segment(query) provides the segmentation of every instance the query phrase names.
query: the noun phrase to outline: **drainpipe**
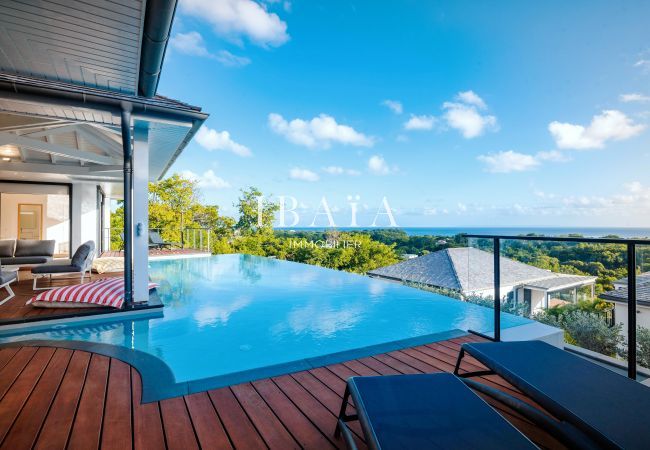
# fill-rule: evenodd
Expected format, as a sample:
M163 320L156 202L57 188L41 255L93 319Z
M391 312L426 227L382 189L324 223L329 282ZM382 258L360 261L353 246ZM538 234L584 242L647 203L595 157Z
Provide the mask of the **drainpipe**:
M133 295L133 214L132 208L133 194L133 152L131 122L131 108L124 105L121 114L121 127L123 151L123 179L124 201L124 262L125 304L127 308L132 305Z

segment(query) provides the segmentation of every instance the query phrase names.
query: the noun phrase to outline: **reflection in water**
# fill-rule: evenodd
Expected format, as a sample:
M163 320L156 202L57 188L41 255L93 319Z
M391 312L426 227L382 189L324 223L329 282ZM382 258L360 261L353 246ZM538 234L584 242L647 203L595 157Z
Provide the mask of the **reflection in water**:
M280 335L289 332L294 335L309 334L315 337L331 337L342 331L351 328L362 319L364 309L359 304L335 308L330 305L324 305L315 301L303 307L295 308L288 314L287 320L276 324L272 329L273 335Z
M193 317L199 327L210 326L218 324L226 325L231 315L236 312L249 305L252 300L252 296L241 295L227 301L221 301L217 303L211 303L202 305L193 313Z

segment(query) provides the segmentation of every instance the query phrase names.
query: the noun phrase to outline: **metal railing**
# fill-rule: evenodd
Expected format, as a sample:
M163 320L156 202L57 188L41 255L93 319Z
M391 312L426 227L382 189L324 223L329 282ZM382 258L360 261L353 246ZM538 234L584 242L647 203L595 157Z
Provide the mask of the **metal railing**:
M627 374L630 379L637 379L637 291L636 272L637 268L636 253L637 246L650 246L650 239L593 238L579 237L526 236L464 234L467 239L485 239L493 241L494 269L494 336L490 336L474 331L469 331L487 339L495 341L501 341L501 297L500 293L501 285L501 242L505 240L580 243L618 244L626 247L627 281L627 290L628 294L627 307Z
M187 227L178 232L179 239L175 242L180 248L204 251L211 251L211 236L212 232L209 228ZM102 247L103 251L114 250L123 250L124 241L122 236L124 232L122 228L104 228ZM155 231L161 234L164 230L160 228L150 228L149 231Z

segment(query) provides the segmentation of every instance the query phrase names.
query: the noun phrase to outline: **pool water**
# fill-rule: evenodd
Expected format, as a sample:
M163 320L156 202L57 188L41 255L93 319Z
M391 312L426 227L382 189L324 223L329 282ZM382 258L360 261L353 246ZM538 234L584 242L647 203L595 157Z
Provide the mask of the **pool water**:
M220 255L211 257L150 261L151 279L160 284L158 292L165 306L162 317L92 322L81 325L63 325L26 334L0 337L0 342L34 339L72 340L109 344L142 351L157 357L169 366L177 382L187 382L297 361L408 339L422 337L455 329L489 332L493 331L493 310L398 284L314 266L247 255ZM503 313L501 323L503 328L531 323L527 319Z

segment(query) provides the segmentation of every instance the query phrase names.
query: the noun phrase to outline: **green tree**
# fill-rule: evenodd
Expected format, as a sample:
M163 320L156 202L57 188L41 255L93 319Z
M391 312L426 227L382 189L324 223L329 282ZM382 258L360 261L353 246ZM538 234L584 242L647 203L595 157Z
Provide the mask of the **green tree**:
M279 209L279 204L271 202L270 200L264 198L262 192L258 189L254 187L250 187L246 190L242 189L240 197L236 205L239 215L235 228L242 236L248 236L258 234L268 234L272 233L275 214Z

